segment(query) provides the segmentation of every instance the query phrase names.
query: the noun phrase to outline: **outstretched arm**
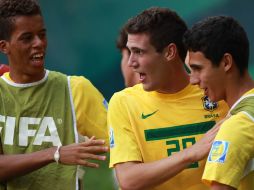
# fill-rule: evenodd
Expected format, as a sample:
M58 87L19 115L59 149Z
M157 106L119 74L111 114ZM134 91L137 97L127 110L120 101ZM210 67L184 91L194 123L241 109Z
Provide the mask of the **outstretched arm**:
M56 150L56 147L52 147L47 149L27 154L11 155L3 155L3 153L0 154L0 181L5 181L17 176L23 175L36 170L45 166L50 163L54 162L54 154ZM104 153L108 151L108 147L104 146L105 140L96 140L92 139L82 143L68 145L60 147L60 158L59 163L67 165L79 165L96 168L98 167L98 164L87 161L86 159L93 160L105 160L107 157L100 155L96 155L99 154Z
M179 173L192 163L204 159L208 155L211 145L216 134L219 128L219 124L207 132L202 139L192 146L179 152L174 154L167 158L152 162L148 163L132 162L120 163L115 166L117 176L120 186L124 190L137 190L150 188L160 184L168 180L173 177Z

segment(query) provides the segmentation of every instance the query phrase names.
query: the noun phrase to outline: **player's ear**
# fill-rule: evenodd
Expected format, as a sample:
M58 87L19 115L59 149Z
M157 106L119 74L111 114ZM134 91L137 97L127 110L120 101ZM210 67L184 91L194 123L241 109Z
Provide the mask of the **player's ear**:
M169 61L175 58L177 50L176 45L174 43L170 43L167 47L164 48L164 54L165 58Z
M5 40L0 40L0 51L4 54L8 54L8 49L9 43Z
M231 54L227 53L226 53L223 55L222 62L224 69L225 72L229 71L232 67L233 62L233 58Z

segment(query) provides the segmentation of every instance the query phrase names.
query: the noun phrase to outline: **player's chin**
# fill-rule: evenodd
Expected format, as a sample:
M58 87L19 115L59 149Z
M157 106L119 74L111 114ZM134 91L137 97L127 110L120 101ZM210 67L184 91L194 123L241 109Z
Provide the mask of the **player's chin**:
M45 63L44 59L36 60L32 60L34 59L30 60L30 65L35 68L42 69L40 68L44 68L44 63Z
M142 83L143 89L146 91L154 91L157 89L154 87L152 87L154 86L148 83Z
M220 97L219 99L218 97L214 95L209 95L208 93L208 98L209 96L210 101L215 102L216 102L220 101Z

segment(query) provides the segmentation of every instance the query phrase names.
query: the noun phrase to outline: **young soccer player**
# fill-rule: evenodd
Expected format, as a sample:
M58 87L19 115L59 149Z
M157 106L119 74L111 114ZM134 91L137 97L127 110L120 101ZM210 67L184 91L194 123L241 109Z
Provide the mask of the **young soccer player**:
M248 71L249 47L249 42L246 33L243 28L234 18L225 16L215 16L203 20L194 25L185 35L184 40L189 52L189 64L191 68L191 83L199 85L203 89L205 93L211 100L216 101L225 100L231 109L228 114L229 118L222 124L213 144L207 160L203 177L204 182L210 185L212 190L250 190L254 189L254 163L253 159L254 155L254 83Z
M77 165L97 168L98 164L92 162L89 160L105 160L105 156L97 154L107 152L108 147L104 146L106 138L108 139L106 127L106 115L105 100L101 94L88 80L83 77L72 76L70 77L57 72L46 70L44 66L47 44L46 28L43 19L39 4L36 0L0 0L0 51L7 56L10 68L10 72L4 74L0 79L0 190L14 190L18 189L27 190L70 190L79 189L78 184L78 178ZM77 143L79 134L91 137L89 141L81 143ZM96 136L97 140L92 136Z
M206 138L200 140L204 133L213 127L217 121L224 117L227 111L227 106L222 102L216 103L210 102L203 92L198 86L194 86L189 83L189 76L184 67L184 60L186 55L186 51L182 42L182 37L187 28L185 23L175 12L165 8L157 8L149 8L128 21L126 25L126 31L128 35L127 47L130 51L129 64L132 68L139 76L140 84L114 94L109 103L108 122L110 133L110 166L115 168L120 187L125 190L128 189L134 190L138 189L177 190L203 190L208 189L201 181L201 177L203 170L205 161L201 161L209 152L210 146L216 132L216 128L206 134Z

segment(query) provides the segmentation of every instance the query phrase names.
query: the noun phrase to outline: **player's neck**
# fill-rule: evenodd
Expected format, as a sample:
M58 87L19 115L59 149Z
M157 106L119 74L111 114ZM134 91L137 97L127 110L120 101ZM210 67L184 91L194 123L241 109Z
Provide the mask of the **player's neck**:
M160 89L157 92L165 94L174 94L179 92L185 88L190 84L189 77L189 76L185 70L179 71L178 69L178 72L172 72L168 78L169 79L164 81L164 86Z
M248 72L247 72L243 74L243 76L236 78L234 79L236 80L231 80L229 85L227 85L227 99L226 101L231 108L235 102L242 96L247 92L252 89L254 88L254 82Z
M10 67L10 77L13 82L21 84L31 83L39 81L44 78L45 74L46 71L44 70L40 72L34 74L30 74L19 72L13 71Z

